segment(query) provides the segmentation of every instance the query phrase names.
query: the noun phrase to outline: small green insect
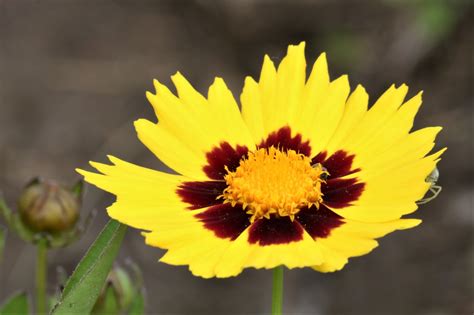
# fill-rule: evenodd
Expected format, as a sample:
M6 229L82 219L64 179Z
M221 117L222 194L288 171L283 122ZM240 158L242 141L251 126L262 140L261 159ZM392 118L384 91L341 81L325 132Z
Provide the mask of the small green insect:
M431 194L431 195L422 199L418 201L417 200L417 204L425 204L435 199L439 194L442 190L442 186L436 185L440 175L439 170L435 167L433 171L428 176L425 180L426 182L431 184L429 190Z

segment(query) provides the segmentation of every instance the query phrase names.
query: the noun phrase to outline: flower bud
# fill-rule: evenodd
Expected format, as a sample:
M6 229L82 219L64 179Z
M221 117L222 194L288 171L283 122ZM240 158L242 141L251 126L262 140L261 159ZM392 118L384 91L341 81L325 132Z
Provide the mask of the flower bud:
M101 293L93 309L92 314L102 314L104 313L117 314L125 312L129 309L133 300L139 294L139 284L134 281L126 270L120 267L116 266L110 272L107 278L106 284Z
M55 233L70 230L78 220L81 201L77 194L63 187L52 181L47 181L33 180L24 190L20 196L18 203L18 209L23 223L29 228L37 232L46 232Z

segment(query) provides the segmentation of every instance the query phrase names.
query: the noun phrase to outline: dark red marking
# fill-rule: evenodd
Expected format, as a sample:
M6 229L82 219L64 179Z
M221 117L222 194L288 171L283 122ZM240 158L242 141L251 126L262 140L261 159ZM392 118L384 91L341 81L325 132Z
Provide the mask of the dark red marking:
M219 180L223 179L227 172L225 169L225 165L230 171L234 171L239 165L241 159L247 156L248 152L248 148L244 146L238 146L234 149L228 142L222 142L219 147L215 147L213 150L206 154L208 165L204 166L203 170L209 178Z
M301 209L299 213L296 215L296 219L304 228L308 233L311 236L315 239L318 238L324 238L328 237L333 229L338 227L344 224L341 217L327 208L322 204L318 210L316 207L305 208Z
M216 198L223 193L223 191L227 186L225 181L197 181L193 182L185 182L180 185L177 191L178 195L180 196L182 201L189 204L189 209L198 209L222 203L222 199L217 200Z
M328 179L325 184L324 182L322 185L321 190L324 195L339 191L343 189L356 184L358 180L357 178L342 179L340 178L331 178L333 179Z
M262 246L280 244L285 244L302 240L304 231L303 228L296 220L292 222L289 217L272 217L269 219L263 218L256 221L252 224L249 230L249 236L248 241L252 244L257 244Z
M326 168L330 175L330 178L334 178L341 177L360 171L360 169L352 169L352 165L355 155L349 155L346 151L340 150L333 153L328 159L326 151L320 153L312 159L312 164L320 163Z
M327 152L325 151L319 153L317 153L319 154L312 158L311 164L313 165L319 163L321 163L322 164L325 160L327 156Z
M303 142L301 134L297 134L293 137L291 137L291 131L290 127L286 126L281 128L277 131L273 132L269 134L266 140L262 141L258 148L268 148L272 146L279 149L288 150L293 150L297 152L305 155L310 156L311 152L311 148L308 141Z
M358 182L358 178L344 179L339 178L361 171L359 168L352 170L352 164L355 156L350 154L340 149L328 157L325 151L321 152L312 159L312 164L321 163L324 168L326 168L329 173L326 183L322 183L321 188L323 195L323 203L331 207L338 208L343 208L348 206L359 198L364 190L365 184Z
M350 183L358 181L356 179L336 179L341 182L337 184L341 186L339 188L324 192L323 201L324 204L330 207L339 209L349 206L360 197L365 187L365 183ZM324 190L327 188L325 186Z
M202 222L206 228L214 232L215 235L220 238L226 238L234 240L250 225L249 215L244 211L240 205L233 207L229 203L212 206L207 210L195 216L197 218Z

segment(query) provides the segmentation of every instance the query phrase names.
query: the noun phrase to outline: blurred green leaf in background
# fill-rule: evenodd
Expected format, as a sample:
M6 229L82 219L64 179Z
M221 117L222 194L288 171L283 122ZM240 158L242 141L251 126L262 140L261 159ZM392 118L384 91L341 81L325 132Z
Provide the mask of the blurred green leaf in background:
M24 291L19 293L15 294L8 299L0 308L0 315L24 315L29 314L29 300L27 295Z

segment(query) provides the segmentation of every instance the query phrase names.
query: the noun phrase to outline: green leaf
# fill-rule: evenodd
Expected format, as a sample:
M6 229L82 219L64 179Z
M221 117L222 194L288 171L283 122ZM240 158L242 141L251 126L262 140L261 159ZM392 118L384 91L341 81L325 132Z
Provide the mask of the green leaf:
M130 307L128 314L131 315L140 315L144 314L145 303L144 300L144 295L143 290L140 290L136 295Z
M22 221L18 213L17 212L13 213L6 203L2 196L0 191L0 214L4 219L11 230L15 231L19 237L28 242L32 242L34 239L34 233L25 226Z
M69 314L73 313L82 314L86 314L90 313L103 287L114 260L118 253L126 231L126 226L114 220L110 220L78 265L66 284L60 300L53 310L52 314Z
M0 213L3 217L7 224L10 225L11 223L12 212L10 208L8 206L3 198L3 197L0 191Z
M81 199L83 194L84 188L84 182L83 180L79 180L76 184L75 183L71 190L79 199Z
M5 246L6 238L6 229L5 229L2 227L0 227L0 264L3 260L3 254Z
M29 303L27 294L25 292L21 292L14 295L7 300L0 308L0 315L25 315L29 314Z

